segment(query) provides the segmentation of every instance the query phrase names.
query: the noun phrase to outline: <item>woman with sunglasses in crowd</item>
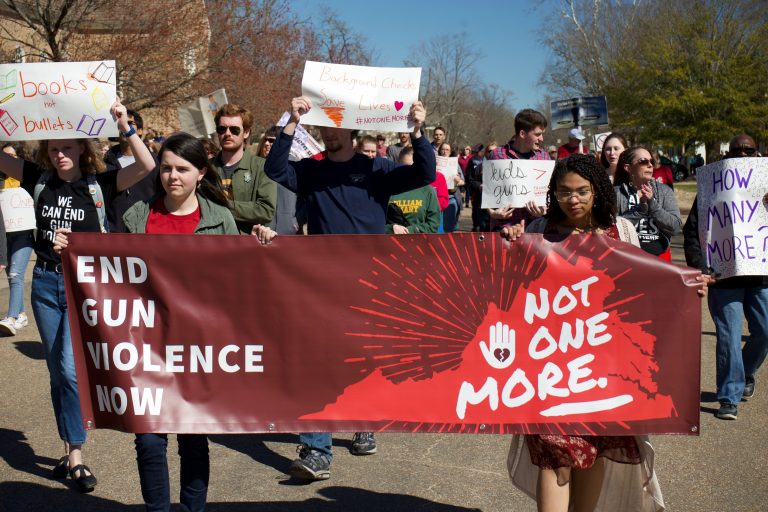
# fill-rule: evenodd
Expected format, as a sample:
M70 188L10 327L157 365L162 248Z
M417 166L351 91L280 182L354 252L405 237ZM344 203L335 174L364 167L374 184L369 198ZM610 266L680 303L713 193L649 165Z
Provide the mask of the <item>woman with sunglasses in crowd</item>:
M209 163L203 142L186 133L178 133L169 137L163 144L159 152L158 195L148 201L137 203L126 212L123 218L129 233L170 234L239 234L237 226L227 206L227 200L222 190L218 175L209 169ZM142 495L148 512L170 511L170 488L167 455L167 434L159 433L136 434L135 444ZM177 434L180 459L180 501L183 511L201 511L205 508L210 471L207 435L202 434ZM58 230L56 234L56 250L60 251L67 247L69 230Z
M64 442L64 455L53 469L53 477L60 478L70 477L81 492L90 492L96 487L96 478L82 460L82 447L86 439L81 413L64 288L61 257L54 249L55 230L66 226L70 231L95 232L104 231L105 202L109 203L118 193L137 183L155 167L154 160L134 128L129 125L126 109L118 99L110 108L122 135L128 140L136 159L134 163L113 172L103 172L105 165L100 152L89 139L54 139L40 141L36 163L15 158L0 152L0 171L21 182L21 186L35 199L35 212L37 231L34 249L37 259L33 272L31 304L44 349L50 377L51 397L59 435Z
M642 146L632 146L622 153L617 164L618 170L615 183L617 214L628 220L635 226L642 249L667 261L671 261L671 237L681 232L682 224L680 212L672 189L653 179L655 161L649 149Z
M593 511L600 500L606 510L655 510L663 508L663 501L653 467L653 450L646 437L620 436L599 436L528 435L514 437L510 448L508 467L514 484L527 494L536 498L539 511ZM519 224L502 229L501 236L509 241L514 241L524 233L539 233L566 237L572 234L589 233L613 238L639 246L637 234L631 222L616 216L616 196L606 173L594 158L586 155L576 154L556 163L549 185L547 200L547 213L526 226Z

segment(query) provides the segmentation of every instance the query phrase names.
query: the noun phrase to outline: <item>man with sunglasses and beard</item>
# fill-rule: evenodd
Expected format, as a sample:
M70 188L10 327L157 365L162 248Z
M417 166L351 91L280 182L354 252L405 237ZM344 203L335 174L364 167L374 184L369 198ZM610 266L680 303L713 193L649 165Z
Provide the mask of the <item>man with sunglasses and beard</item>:
M264 172L265 159L252 154L246 147L246 142L250 136L253 117L249 111L235 104L225 104L216 113L214 118L221 152L211 161L211 166L219 175L222 181L222 186L228 199L228 206L235 220L241 234L250 234L254 225L259 224L269 225L275 213L277 191L276 184Z
M760 275L737 276L721 279L712 274L712 269L707 267L706 260L700 246L698 232L698 206L696 197L683 230L686 261L689 266L700 269L709 280L708 306L716 328L716 374L717 396L720 406L715 415L719 419L736 420L738 403L753 397L755 390L755 375L768 355L768 272ZM759 157L754 139L746 134L739 134L731 140L726 158ZM746 317L748 329L750 335L742 350L742 316ZM765 194L762 207L768 208L768 194Z

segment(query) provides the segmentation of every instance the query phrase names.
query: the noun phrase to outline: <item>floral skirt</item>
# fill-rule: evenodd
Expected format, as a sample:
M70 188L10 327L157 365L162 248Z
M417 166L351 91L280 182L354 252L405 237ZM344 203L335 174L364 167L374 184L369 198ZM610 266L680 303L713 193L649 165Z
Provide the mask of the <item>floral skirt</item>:
M615 462L629 464L639 464L641 460L640 452L634 437L630 436L574 436L552 435L526 435L525 439L529 450L532 463L542 469L556 469L562 467L568 467L582 469L590 468L598 457L605 457Z

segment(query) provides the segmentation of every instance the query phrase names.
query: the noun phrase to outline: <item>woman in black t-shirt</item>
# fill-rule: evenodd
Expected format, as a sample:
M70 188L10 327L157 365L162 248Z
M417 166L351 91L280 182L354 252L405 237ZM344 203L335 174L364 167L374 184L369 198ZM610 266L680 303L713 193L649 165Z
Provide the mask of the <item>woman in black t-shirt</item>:
M34 248L38 259L33 274L31 304L43 344L50 376L52 401L60 438L64 441L65 454L53 469L53 477L60 478L71 477L82 492L92 492L97 480L87 466L83 465L81 448L85 441L67 313L67 308L60 256L52 250L56 229L63 227L76 231L98 232L102 230L99 212L114 195L138 182L154 168L154 159L129 122L125 107L118 100L110 107L121 134L126 137L136 158L135 163L116 171L98 174L105 167L99 153L87 139L54 139L41 141L37 163L16 159L0 152L0 171L20 181L22 185L35 199L37 232Z

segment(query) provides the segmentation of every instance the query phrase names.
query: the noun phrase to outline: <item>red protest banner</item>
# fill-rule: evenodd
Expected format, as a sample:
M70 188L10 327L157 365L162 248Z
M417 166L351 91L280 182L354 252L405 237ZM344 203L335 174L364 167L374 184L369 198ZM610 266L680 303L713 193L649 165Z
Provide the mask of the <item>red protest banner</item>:
M631 246L605 237L585 235L554 242L529 234L511 245L494 236L457 235L281 237L269 246L260 246L254 237L96 234L74 233L64 257L67 294L83 417L87 428L110 428L133 432L241 432L360 431L605 434L698 433L699 416L700 302L694 289L697 272L664 263Z

